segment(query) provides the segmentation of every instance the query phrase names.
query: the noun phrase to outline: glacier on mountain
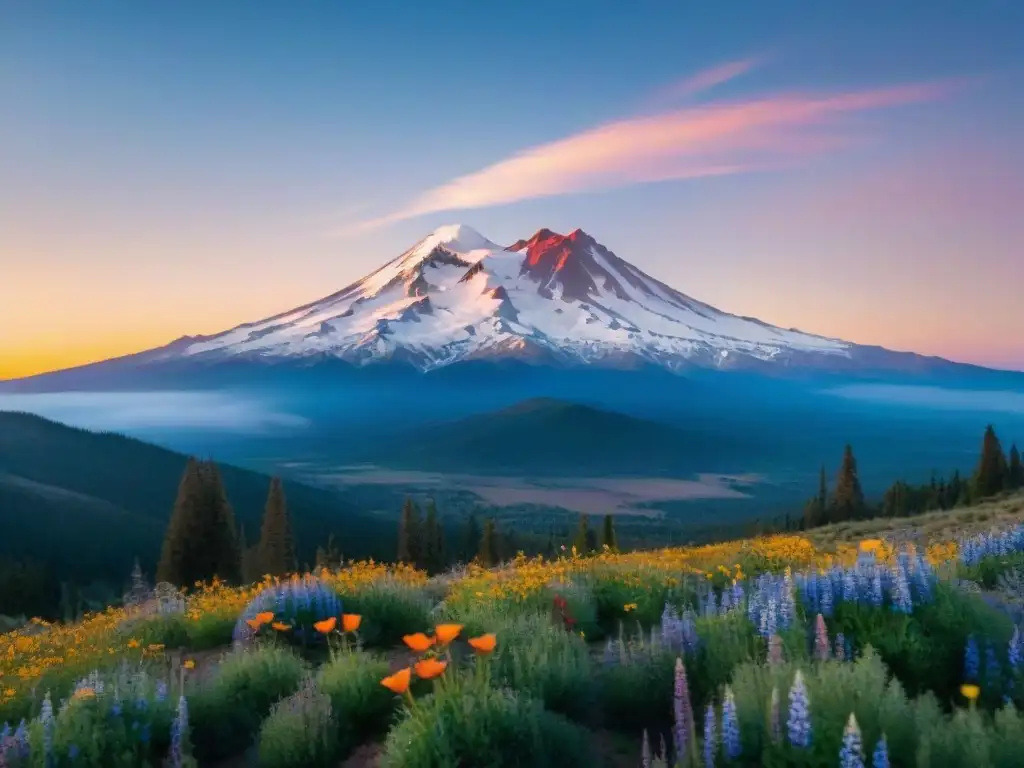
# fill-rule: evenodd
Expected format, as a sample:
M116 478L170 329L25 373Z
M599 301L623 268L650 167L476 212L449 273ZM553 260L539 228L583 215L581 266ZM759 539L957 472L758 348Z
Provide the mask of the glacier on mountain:
M849 357L850 344L726 313L678 292L615 255L580 229L565 236L543 228L528 239L503 248L464 224L440 227L392 262L338 292L307 305L168 350L168 356L213 358L242 356L273 360L327 355L358 364L400 359L425 371L462 360L499 356L613 364L646 360L675 370L689 363L720 367L742 356L761 361L783 360L795 352Z

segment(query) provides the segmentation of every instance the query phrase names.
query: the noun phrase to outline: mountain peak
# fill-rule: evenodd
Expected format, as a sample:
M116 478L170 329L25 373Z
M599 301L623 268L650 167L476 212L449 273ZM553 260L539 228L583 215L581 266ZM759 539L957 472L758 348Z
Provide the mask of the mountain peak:
M436 229L412 247L367 276L330 295L295 309L213 335L183 341L147 354L146 362L195 358L211 362L240 358L264 361L340 359L359 366L375 362L403 360L425 371L465 360L488 358L629 366L645 360L676 371L694 364L718 368L784 362L807 353L848 358L850 345L837 340L781 329L752 319L734 316L688 297L615 255L580 227L565 234L541 227L528 239L503 248L465 224L447 224Z

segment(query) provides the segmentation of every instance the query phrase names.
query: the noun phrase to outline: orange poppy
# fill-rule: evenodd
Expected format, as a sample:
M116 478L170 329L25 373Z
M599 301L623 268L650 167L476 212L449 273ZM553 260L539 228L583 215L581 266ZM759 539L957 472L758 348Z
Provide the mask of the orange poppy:
M428 637L423 633L417 633L404 636L403 640L411 650L421 653L429 649L434 642L432 638Z
M422 679L432 679L442 674L447 666L447 662L434 659L424 659L415 664L415 674Z
M359 629L361 622L361 615L355 614L342 614L342 623L343 631L349 633L357 631Z
M250 619L246 620L247 625L254 631L258 631L262 625L262 622L261 622L254 618L255 619Z
M476 652L483 654L488 654L494 651L496 646L496 635L492 633L488 633L468 640L469 644Z
M458 636L464 626L460 624L441 624L436 626L435 631L435 635L438 642L443 645L447 645L451 642Z
M291 626L282 622L275 622L270 626L275 630L282 632L290 630Z
M255 620L261 624L270 623L274 617L274 613L269 611L259 612L255 617Z
M412 669L405 668L381 680L382 685L396 694L400 694L404 693L408 690L411 680Z
M315 623L313 626L316 631L322 634L327 634L331 632L335 629L337 622L337 618L333 616Z

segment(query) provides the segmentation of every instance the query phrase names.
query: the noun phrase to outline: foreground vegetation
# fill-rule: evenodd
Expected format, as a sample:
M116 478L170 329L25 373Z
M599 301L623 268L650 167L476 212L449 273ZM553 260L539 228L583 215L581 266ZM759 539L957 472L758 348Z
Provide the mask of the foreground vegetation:
M183 592L137 584L129 603L66 625L36 621L0 636L0 735L0 765L214 765L237 759L265 766L333 766L358 753L368 766L539 765L792 765L1012 766L1024 747L1024 689L1018 607L1024 595L1024 526L962 539L896 546L880 538L815 545L802 536L777 536L696 548L562 557L551 561L521 557L497 569L472 566L432 577L410 566L364 562L234 589L218 582Z

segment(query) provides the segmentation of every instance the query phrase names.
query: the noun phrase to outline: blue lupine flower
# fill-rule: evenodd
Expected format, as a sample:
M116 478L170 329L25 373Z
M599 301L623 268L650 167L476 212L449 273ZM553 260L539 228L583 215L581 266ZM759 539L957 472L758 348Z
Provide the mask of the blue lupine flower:
M1009 642L1008 653L1009 664L1013 670L1017 670L1021 663L1022 656L1021 635L1019 627L1015 625L1013 633Z
M797 670L794 681L789 693L789 713L787 721L788 736L791 744L796 747L807 748L811 742L811 725L809 715L809 698L801 671Z
M877 743L872 756L872 768L890 768L890 764L887 743L884 734Z
M996 655L995 650L990 640L986 645L986 650L985 683L989 686L996 686L1002 677L1002 671Z
M171 735L171 742L169 755L172 768L181 768L184 758L187 757L186 741L188 730L188 713L187 702L184 695L180 695L176 716L172 722Z
M840 752L840 768L864 768L864 760L861 734L855 716L851 713L844 731L842 746Z
M741 754L741 746L734 694L728 686L725 686L724 699L722 706L722 742L725 755L728 760L735 760Z
M842 587L842 598L844 601L855 602L857 599L857 584L852 569L846 569L843 576Z
M973 683L978 682L980 665L979 652L976 640L973 634L968 636L965 649L964 658L964 675L966 680Z
M155 697L158 702L162 702L167 698L168 688L166 681L160 680L156 683L155 692Z
M898 612L909 614L913 612L913 605L909 585L907 581L906 572L901 564L897 564L893 576L893 609Z
M819 582L820 592L820 613L827 618L832 617L833 607L833 591L831 581L827 577L823 577L823 581Z
M715 721L716 717L713 705L709 704L706 709L704 724L704 740L703 749L704 761L706 768L713 768L715 761L716 731L716 725Z
M874 569L871 585L870 601L873 606L878 607L882 607L883 595L881 575L879 569Z

